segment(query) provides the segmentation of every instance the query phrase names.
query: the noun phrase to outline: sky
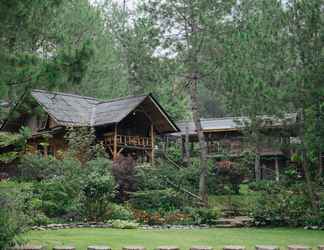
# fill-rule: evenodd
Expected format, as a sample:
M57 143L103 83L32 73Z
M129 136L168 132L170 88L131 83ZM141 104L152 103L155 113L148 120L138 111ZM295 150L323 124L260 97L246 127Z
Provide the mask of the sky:
M125 0L128 9L133 9L135 5L135 2L138 0ZM124 0L114 0L113 1L118 3L122 5L123 5L124 1ZM90 3L93 3L103 1L101 0L89 0Z

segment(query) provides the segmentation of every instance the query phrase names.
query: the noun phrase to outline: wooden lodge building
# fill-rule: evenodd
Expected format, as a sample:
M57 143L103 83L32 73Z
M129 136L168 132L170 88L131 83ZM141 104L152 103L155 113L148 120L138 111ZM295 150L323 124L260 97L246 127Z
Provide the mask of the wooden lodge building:
M261 131L263 139L259 144L259 151L260 159L255 167L259 169L259 177L262 179L279 179L279 173L290 161L292 153L290 145L291 141L295 140L295 129L297 121L297 113L287 114L282 119L265 116L261 117L262 122ZM254 149L251 148L251 141L247 141L244 131L249 122L246 117L224 117L220 118L215 118L201 119L202 128L206 139L208 153L208 157L214 159L216 162L225 159L234 159L242 156L244 153ZM185 162L187 158L195 154L198 140L197 132L194 123L190 121L177 122L180 132L172 133L171 137L176 138L182 144L182 156Z
M40 152L45 155L52 155L58 158L62 156L62 152L66 151L68 146L65 136L68 128L81 127L93 128L98 142L102 142L111 159L115 159L120 155L126 156L130 155L137 160L144 161L154 161L157 147L156 138L161 137L167 140L176 139L182 146L182 151L184 160L198 152L197 147L198 138L194 123L190 121L175 123L152 95L133 96L105 101L94 98L67 93L51 92L40 90L32 90L31 95L45 115L23 115L18 119L10 119L2 124L1 130L15 132L22 126L31 127L32 135L28 142L29 146L33 152ZM287 145L294 136L294 127L297 121L297 114L287 114L284 118L279 119L263 116L264 124L262 132L268 139L260 144L259 153L260 157L259 164L261 178L265 179L272 178L279 179L279 173L281 168L285 167L290 160L291 151L287 150ZM246 118L242 117L225 117L221 118L202 119L201 121L208 148L208 156L217 162L221 161L225 156L230 159L240 157L251 148L245 140L244 133Z
M103 143L112 160L115 159L121 154L128 155L147 161L154 161L154 157L156 136L168 133L179 132L179 129L155 98L151 95L134 96L105 101L99 100L95 98L66 93L52 92L41 90L32 90L31 95L46 113L43 119L41 119L35 115L21 118L18 125L16 121L7 121L1 129L5 131L12 130L21 126L29 126L32 130L32 136L28 143L32 150L41 152L45 155L52 155L59 158L61 152L67 150L68 144L64 137L68 128L73 127L94 127L95 135L98 141ZM42 143L46 137L47 143Z

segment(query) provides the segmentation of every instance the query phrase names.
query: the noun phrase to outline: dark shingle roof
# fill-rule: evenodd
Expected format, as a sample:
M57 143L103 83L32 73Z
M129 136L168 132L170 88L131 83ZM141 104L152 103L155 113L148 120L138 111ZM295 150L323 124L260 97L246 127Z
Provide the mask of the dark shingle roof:
M203 131L208 132L234 131L238 131L242 129L250 120L246 117L224 117L220 118L202 118L201 121ZM295 124L297 119L297 113L288 113L282 118L276 118L268 116L261 116L262 120L265 122L265 126L271 127L275 127L282 126L285 124ZM188 127L188 131L189 135L196 135L196 129L195 125L193 121L182 121L176 123L179 128L181 132L173 133L173 135L180 136L186 134L186 127Z
M151 95L134 96L105 101L99 100L95 98L82 96L73 94L54 92L49 92L42 90L33 90L32 95L36 100L56 121L59 125L68 126L95 126L111 124L120 122L123 119L147 98L151 98ZM171 120L166 121L174 127L173 132L178 130L176 126ZM164 113L165 117L168 116Z
M142 96L130 97L121 99L117 99L107 102L102 102L97 104L95 108L94 121L95 125L101 125L103 124L119 122L120 121L136 108L147 96L145 95L146 96Z

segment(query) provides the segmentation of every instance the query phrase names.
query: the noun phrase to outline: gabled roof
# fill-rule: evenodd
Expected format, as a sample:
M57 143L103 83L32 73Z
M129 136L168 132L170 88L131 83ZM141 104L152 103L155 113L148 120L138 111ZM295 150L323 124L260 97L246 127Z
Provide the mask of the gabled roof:
M249 119L243 116L241 117L232 117L210 118L202 118L201 121L202 128L204 132L213 132L236 131L240 131L245 126L249 123ZM279 118L268 116L260 116L260 117L264 124L264 127L270 128L271 127L282 127L285 125L292 125L296 123L297 119L297 113L289 113L285 114L283 118ZM171 134L177 136L185 135L188 126L188 135L196 135L197 133L195 125L193 121L182 121L176 123L180 130L180 132L175 133Z
M125 118L140 105L145 102L149 102L153 106L155 106L154 112L160 112L159 117L163 120L164 126L160 128L160 132L172 132L179 131L176 125L151 95L133 96L122 98L105 101L96 99L96 98L77 95L73 94L56 92L50 92L42 90L33 90L31 94L43 108L59 125L66 126L99 126L113 124L121 122Z

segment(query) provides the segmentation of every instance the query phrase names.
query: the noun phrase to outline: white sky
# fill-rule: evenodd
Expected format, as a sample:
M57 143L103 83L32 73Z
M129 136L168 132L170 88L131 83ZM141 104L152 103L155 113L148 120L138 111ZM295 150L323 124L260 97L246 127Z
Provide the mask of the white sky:
M125 0L128 9L133 9L135 5L135 2L138 0ZM123 5L124 1L124 0L113 0L115 2L120 3L118 4ZM103 1L101 0L89 0L89 2L94 4L94 3Z

